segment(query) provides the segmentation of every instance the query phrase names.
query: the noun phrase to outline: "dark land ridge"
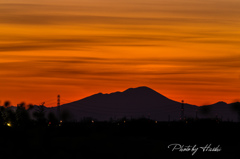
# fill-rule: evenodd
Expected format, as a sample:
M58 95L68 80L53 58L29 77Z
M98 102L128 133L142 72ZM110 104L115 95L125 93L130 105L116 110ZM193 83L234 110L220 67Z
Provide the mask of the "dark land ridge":
M35 106L22 103L15 107L11 107L9 102L5 102L4 106L0 107L0 158L7 158L51 158L104 159L140 159L181 158L188 159L193 158L206 159L210 158L239 159L240 157L239 153L240 143L239 137L240 131L240 124L238 121L240 107L238 102L230 104L222 102L207 106L199 107L185 103L181 103L171 100L155 91L146 87L137 87L139 88L129 89L123 92L119 92L108 94L96 94L78 101L62 105L59 107L48 108L43 105ZM211 145L216 147L218 144L222 151L216 152L207 152L199 151L192 156L192 152L186 152L172 151L168 146L175 143L187 146L190 145L202 146ZM182 104L184 104L184 113L181 114Z
M152 89L144 86L140 87L130 88L122 92L117 92L106 94L98 93L80 100L61 105L60 108L56 107L48 108L45 109L47 115L50 111L51 112L58 116L60 111L67 112L72 118L68 120L76 121L80 121L86 118L93 118L94 120L101 121L117 120L123 118L131 119L146 118L153 120L160 121L178 121L181 117L181 113L182 103L170 99L164 96ZM213 119L218 118L223 121L232 121L237 122L239 119L239 108L235 109L232 108L233 103L229 104L221 101L214 104L199 107L191 104L184 103L184 109L183 118L196 118L205 119L209 118ZM36 111L33 108L32 112Z

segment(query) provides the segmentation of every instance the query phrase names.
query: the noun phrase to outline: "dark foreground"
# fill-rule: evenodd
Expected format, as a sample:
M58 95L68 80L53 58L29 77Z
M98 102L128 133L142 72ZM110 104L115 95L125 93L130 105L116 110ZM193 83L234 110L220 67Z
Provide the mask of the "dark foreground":
M110 123L99 122L69 123L63 123L62 126L33 126L26 128L16 128L5 126L0 127L0 158L24 158L28 157L35 158L64 158L69 159L73 158L80 159L137 159L141 158L152 159L171 158L175 159L182 158L199 158L203 159L208 158L240 159L240 136L239 123L225 122L217 122L213 120L204 120L189 122L156 122L145 119L141 120ZM177 144L185 147L190 146L198 149L193 156L193 149L188 150L186 148L184 152L180 152L178 146L173 152L173 146L167 147L172 144ZM218 152L209 150L216 148L222 149ZM205 149L198 147L205 147L208 146L210 147Z

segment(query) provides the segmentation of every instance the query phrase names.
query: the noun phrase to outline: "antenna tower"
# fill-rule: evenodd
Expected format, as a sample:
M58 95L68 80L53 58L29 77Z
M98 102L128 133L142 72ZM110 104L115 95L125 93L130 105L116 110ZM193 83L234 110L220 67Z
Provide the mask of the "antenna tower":
M58 95L57 98L57 106L58 114L59 122L61 120L60 117L60 95Z
M181 113L180 120L184 120L184 100L182 100L181 111Z

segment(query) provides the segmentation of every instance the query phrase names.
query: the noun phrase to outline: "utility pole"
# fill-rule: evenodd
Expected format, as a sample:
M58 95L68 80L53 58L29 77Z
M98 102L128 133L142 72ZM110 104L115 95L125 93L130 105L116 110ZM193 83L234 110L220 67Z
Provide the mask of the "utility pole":
M184 100L182 100L181 111L181 113L180 120L184 120Z
M60 117L60 95L58 95L57 98L57 107L59 122L61 120Z

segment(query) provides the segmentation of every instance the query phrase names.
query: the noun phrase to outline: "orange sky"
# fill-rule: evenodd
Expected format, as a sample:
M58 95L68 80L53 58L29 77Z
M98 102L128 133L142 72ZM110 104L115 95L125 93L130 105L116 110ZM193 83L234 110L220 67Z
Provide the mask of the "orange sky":
M146 1L140 0L53 0L49 1L45 0L0 0L0 97L1 103L9 99L15 105L23 101L27 103L39 104L45 101L47 106L55 106L58 93L62 98L62 103L73 101L100 92L107 93L124 90L130 87L147 86L172 99L178 101L184 99L187 103L199 105L214 103L218 101L232 102L240 99L240 23L239 19L240 13L240 0L150 0Z

